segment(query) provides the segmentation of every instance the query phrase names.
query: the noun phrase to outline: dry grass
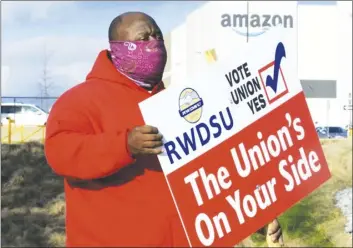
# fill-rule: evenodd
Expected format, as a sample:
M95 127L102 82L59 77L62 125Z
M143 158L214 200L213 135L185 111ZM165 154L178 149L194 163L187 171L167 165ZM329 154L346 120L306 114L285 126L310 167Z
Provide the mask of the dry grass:
M3 145L1 150L2 158L2 169L1 173L2 179L2 217L2 229L1 242L2 246L10 246L14 247L25 246L64 246L65 235L64 216L65 209L62 179L54 175L46 163L43 152L43 146L37 143L29 143L22 145ZM352 247L351 235L343 233L345 221L339 210L334 207L334 193L344 188L352 186L352 145L351 140L337 141L323 141L323 146L333 176L330 180L304 200L297 204L280 217L280 221L283 227L286 246L301 246ZM253 235L240 243L237 247L266 246L264 237L257 235Z
M352 235L344 233L345 218L341 213L339 209L335 207L335 200L334 196L336 192L352 186L352 138L345 140L325 140L321 141L332 176L331 179L307 197L285 212L279 219L284 231L285 243L287 247L352 247ZM257 246L266 246L264 238L258 235L253 235L249 238Z
M64 204L63 183L61 179L52 173L51 169L47 166L43 151L42 145L37 143L28 143L23 145L2 145L1 150L2 159L1 180L2 191L1 202L2 206L1 225L2 232L1 239L2 246L8 246L17 247L30 246L34 247L43 246L63 246L65 226L64 217Z

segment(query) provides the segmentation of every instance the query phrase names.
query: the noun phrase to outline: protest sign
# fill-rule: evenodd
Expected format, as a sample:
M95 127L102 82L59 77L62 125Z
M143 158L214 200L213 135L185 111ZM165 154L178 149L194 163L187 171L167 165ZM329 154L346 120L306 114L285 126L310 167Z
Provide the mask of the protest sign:
M260 39L247 45L230 48L228 56L224 56L208 71L181 85L173 86L139 104L146 124L156 126L164 136L164 153L158 156L186 234L190 246L233 246L271 221L330 178L330 174L297 74L297 54L286 45L292 40L283 37L274 31L272 38Z

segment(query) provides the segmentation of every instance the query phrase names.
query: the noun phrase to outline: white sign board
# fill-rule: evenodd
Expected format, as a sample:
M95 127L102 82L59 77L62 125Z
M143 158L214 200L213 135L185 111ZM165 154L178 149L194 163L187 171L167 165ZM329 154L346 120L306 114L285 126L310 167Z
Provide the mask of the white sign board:
M158 156L159 160L172 194L186 233L190 246L232 246L271 221L284 211L318 187L331 176L297 76L297 51L286 44L291 44L292 40L278 32L273 31L273 35L247 45L230 47L228 55L224 55L213 67L189 80L183 85L172 86L139 104L146 124L156 126L164 136L164 153Z

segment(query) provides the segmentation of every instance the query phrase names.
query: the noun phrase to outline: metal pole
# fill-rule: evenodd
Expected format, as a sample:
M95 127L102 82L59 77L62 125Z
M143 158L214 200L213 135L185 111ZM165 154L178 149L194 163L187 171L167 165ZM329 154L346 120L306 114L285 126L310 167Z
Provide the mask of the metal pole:
M11 137L12 139L12 121L10 117L8 117L8 144L11 144L12 140Z
M24 143L24 125L21 125L20 128L20 134L21 138L20 142L21 144Z
M44 126L42 126L42 140L41 140L44 145L45 142L45 135L46 127Z
M329 128L329 118L330 104L330 100L328 99L326 103L327 103L326 106L327 104L326 111L326 129L327 129L326 131L328 135L329 133L328 134Z
M352 110L348 107L349 115L349 127L353 126L352 125ZM351 106L352 106L352 93L349 93L348 106Z
M14 96L13 100L14 104L14 108L13 106L14 110L13 108L14 114L14 120L16 123L16 99Z

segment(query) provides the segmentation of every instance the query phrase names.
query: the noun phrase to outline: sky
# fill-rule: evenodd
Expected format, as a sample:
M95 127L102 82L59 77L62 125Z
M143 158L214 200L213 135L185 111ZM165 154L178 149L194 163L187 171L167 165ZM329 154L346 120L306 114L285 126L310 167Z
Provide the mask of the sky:
M108 48L107 31L111 20L122 12L129 11L142 11L154 17L164 33L168 33L186 19L187 15L205 3L201 1L131 1L127 2L121 1L67 1L63 2L59 1L2 1L1 7L2 42L1 47L1 96L40 96L40 83L43 77L44 64L47 65L48 76L51 86L49 90L49 96L58 96L71 87L82 82L92 66L99 51ZM301 4L313 4L312 0ZM329 4L334 1L325 2L319 1L323 4Z
M107 38L109 23L118 15L126 11L142 11L153 16L164 33L170 32L173 28L182 23L188 14L205 2L179 1L160 2L156 1L130 2L119 1L101 2L65 1L67 2L54 1L36 2L32 1L20 2L1 2L2 43L1 48L2 52L1 77L1 96L40 96L40 83L43 77L44 64L47 64L48 80L52 85L49 89L49 96L58 96L69 88L83 81L93 64L99 51L107 49L109 44Z

